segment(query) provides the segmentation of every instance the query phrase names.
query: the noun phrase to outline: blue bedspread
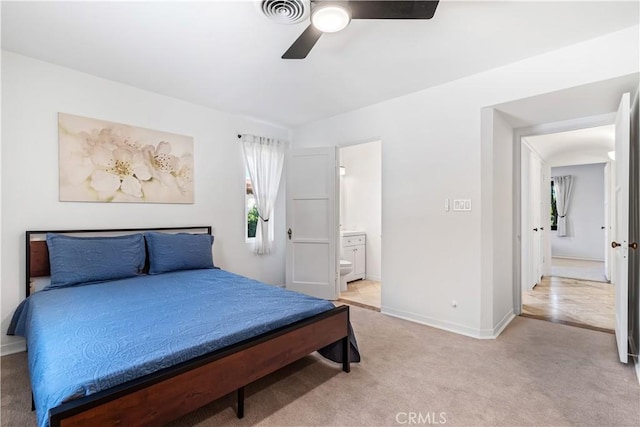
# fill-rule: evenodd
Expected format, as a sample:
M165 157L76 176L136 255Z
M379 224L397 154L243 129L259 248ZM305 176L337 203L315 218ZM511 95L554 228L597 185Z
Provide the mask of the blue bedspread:
M69 400L91 394L275 329L333 308L332 303L265 284L224 271L211 269L183 271L38 292L26 299L16 311L9 333L23 336L27 339L29 367L39 426L47 427L49 409Z

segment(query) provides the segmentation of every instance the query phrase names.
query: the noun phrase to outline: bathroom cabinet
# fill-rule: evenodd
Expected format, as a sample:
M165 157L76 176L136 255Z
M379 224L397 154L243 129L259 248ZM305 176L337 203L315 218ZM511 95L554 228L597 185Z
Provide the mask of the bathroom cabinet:
M366 234L350 234L342 237L343 259L352 262L353 266L352 272L346 275L346 281L348 282L360 279L364 279L366 274Z

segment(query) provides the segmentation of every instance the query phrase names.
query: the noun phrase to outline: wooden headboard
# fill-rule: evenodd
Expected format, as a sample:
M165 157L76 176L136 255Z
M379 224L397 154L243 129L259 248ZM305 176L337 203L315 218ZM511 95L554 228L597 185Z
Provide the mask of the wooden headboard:
M144 228L110 229L63 230L26 230L26 296L28 297L32 292L31 288L33 278L50 276L50 268L48 248L46 242L46 233L54 233L72 235L79 237L86 236L84 237L106 235L122 235L138 233L142 233L148 231L171 232L182 232L203 233L212 234L212 226L192 226L190 227L178 227Z

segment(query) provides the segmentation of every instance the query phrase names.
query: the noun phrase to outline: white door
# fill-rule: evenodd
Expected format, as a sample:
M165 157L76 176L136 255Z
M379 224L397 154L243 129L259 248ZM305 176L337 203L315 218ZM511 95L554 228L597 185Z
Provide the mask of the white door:
M529 232L531 236L530 242L531 242L530 274L529 281L531 288L539 282L541 276L542 256L542 241L541 237L543 232L540 228L542 224L541 217L542 202L541 199L541 191L542 171L541 162L537 155L531 152L530 161L530 176L529 180L530 186L529 194L530 200L530 228Z
M615 332L620 362L628 363L628 263L629 203L629 161L630 139L630 96L627 92L622 97L616 118L615 129L615 189L614 199L615 221L612 233L614 250L613 255L613 265L614 271L612 283L615 287Z
M338 207L336 202L337 188L336 147L322 147L320 148L294 149L289 151L287 158L286 217L287 242L286 249L286 288L331 301L337 299L339 290L338 229Z
M604 264L605 276L607 280L611 281L611 257L612 249L610 244L611 242L611 202L612 164L607 162L604 169L604 233L605 257Z
M537 166L538 172L537 187L536 191L537 205L535 208L537 217L536 224L538 231L536 232L537 244L537 253L535 261L536 274L535 278L536 284L539 283L543 275L544 269L544 224L543 217L545 204L543 200L543 191L545 179L544 169L542 159L539 158Z
M521 226L522 246L521 261L522 269L521 273L522 287L523 291L530 291L538 282L536 277L539 266L540 243L538 238L539 232L533 230L538 228L539 214L535 215L540 206L535 194L539 185L539 161L538 164L538 172L536 172L536 165L537 159L534 153L529 146L523 143L522 145L521 158L522 176L521 189L522 194L521 203Z

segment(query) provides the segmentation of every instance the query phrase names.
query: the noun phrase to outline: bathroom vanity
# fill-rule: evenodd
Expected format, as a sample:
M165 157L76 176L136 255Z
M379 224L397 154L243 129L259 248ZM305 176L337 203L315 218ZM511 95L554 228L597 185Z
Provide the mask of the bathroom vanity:
M350 262L354 265L352 271L346 275L346 282L348 282L360 279L364 279L366 274L366 233L359 231L341 231L342 259Z

